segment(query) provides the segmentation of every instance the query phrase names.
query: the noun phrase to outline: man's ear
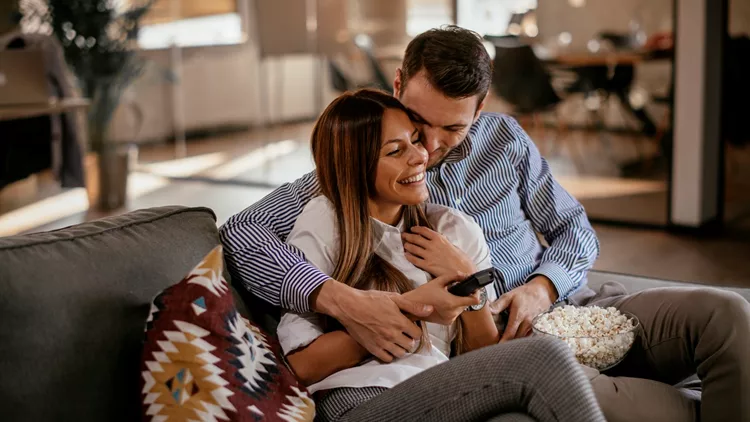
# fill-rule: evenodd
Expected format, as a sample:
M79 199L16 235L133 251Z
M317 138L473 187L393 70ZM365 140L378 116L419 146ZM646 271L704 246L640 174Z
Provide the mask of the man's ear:
M400 98L401 96L402 80L402 72L401 68L397 68L395 78L393 84L393 89L394 95L396 98Z
M474 122L476 122L477 121L479 117L481 112L485 106L485 105L487 101L487 96L486 94L484 98L478 105L475 114L474 118Z

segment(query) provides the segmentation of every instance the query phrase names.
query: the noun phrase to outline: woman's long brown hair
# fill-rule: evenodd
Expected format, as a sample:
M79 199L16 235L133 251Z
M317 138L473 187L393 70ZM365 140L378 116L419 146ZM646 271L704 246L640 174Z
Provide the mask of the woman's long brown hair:
M395 98L384 92L368 89L342 94L327 107L317 121L312 134L311 145L321 192L333 205L336 214L339 237L338 249L339 253L332 277L340 282L361 290L376 290L403 293L413 289L413 283L394 267L374 253L372 229L368 201L375 193L375 182L377 166L380 154L382 125L385 111L389 109L399 110L409 115L408 110ZM416 225L431 227L424 212L424 205L404 206L403 212L404 230L408 231ZM464 344L461 327L458 323L456 350L459 354ZM428 342L427 330L423 329L420 347Z

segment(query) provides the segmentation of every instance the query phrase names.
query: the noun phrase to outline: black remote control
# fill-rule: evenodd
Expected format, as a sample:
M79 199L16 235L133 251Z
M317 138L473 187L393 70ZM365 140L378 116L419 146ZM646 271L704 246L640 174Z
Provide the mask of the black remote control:
M470 276L464 280L449 287L448 290L451 294L458 296L468 296L472 294L477 290L492 283L494 280L494 268L489 268L478 272Z

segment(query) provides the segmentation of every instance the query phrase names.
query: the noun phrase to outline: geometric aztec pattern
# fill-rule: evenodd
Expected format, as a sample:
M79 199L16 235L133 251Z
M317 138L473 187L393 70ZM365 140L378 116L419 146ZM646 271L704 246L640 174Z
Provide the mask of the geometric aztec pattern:
M315 414L315 405L309 394L279 358L280 349L277 341L263 333L258 327L237 313L230 289L223 277L223 259L221 246L217 246L183 280L160 293L153 301L146 325L146 338L142 362L142 378L143 420L156 422L177 421L277 421L294 422L313 421Z

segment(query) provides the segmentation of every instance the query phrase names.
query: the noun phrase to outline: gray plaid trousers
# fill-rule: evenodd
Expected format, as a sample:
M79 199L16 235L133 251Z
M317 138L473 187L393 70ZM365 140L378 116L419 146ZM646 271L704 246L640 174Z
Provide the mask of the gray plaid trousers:
M592 421L605 421L589 382L568 347L561 341L547 337L531 337L484 348L458 357L423 372L390 389L377 387L361 388L342 388L331 390L317 403L318 421L364 422L369 421L443 421L448 422L521 420L527 414L526 420L583 422Z

